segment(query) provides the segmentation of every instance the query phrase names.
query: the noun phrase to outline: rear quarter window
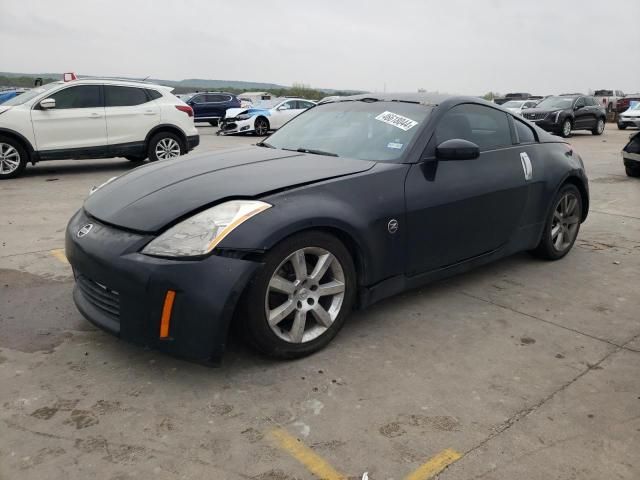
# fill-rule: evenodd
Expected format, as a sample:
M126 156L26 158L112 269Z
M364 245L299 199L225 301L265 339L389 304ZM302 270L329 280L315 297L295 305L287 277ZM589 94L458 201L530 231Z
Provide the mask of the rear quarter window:
M143 104L149 101L149 97L147 96L146 89L134 87L130 87L105 85L105 107L133 106Z

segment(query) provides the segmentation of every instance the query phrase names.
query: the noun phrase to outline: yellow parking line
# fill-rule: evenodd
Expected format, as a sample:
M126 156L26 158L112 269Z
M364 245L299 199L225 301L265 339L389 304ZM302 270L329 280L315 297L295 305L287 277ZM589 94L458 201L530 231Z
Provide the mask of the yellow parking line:
M286 451L303 465L317 477L323 480L346 480L347 477L337 471L322 458L289 433L282 429L277 429L271 432L272 437L276 440L281 448Z
M64 249L55 249L50 251L50 254L62 263L67 264L68 264L68 261L65 255Z
M416 470L405 478L405 480L426 480L431 478L459 459L462 455L457 451L450 449L446 449L430 459L422 465Z

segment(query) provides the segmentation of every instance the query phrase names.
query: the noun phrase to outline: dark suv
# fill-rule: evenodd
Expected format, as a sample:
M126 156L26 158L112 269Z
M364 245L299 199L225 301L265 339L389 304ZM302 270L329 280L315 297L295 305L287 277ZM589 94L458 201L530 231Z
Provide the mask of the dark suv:
M241 101L233 94L221 92L200 92L181 97L187 104L191 106L194 112L194 122L207 122L214 126L218 125L218 120L224 118L227 109L232 108L241 108Z
M572 130L589 130L595 135L601 135L605 129L606 115L605 110L594 97L575 94L570 95L550 96L541 101L535 108L530 108L523 112L523 117L545 130L566 138L570 135Z

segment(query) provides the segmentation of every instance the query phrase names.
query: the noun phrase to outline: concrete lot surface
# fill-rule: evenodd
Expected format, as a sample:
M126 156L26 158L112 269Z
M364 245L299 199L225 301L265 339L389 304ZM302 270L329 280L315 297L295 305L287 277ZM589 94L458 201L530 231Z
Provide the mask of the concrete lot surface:
M268 361L233 341L221 368L208 368L128 345L90 326L76 310L71 300L72 274L62 252L65 223L86 197L89 188L133 167L123 159L42 163L28 168L24 177L0 183L0 479L235 479L276 480L336 478L405 479L596 480L640 479L640 180L626 177L619 152L630 134L609 125L603 137L577 132L570 141L584 158L591 181L592 208L573 251L560 262L543 262L522 254L453 279L392 298L353 316L329 348L309 358L291 362ZM251 137L215 137L213 128L203 127L197 153L257 141Z

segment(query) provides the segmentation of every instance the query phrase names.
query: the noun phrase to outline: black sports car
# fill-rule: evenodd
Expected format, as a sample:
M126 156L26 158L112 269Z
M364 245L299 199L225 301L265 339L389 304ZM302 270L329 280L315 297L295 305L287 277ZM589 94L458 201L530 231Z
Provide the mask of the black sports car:
M363 308L383 298L527 249L546 259L560 259L571 249L589 207L588 183L580 157L570 145L494 105L475 98L449 98L436 105L421 97L383 94L349 97L319 105L300 115L258 145L188 157L181 161L159 162L138 168L98 188L68 223L65 249L76 278L74 297L77 307L91 322L121 338L201 361L216 360L222 355L231 323L257 350L281 358L301 357L322 348L334 337L353 308Z
M523 117L545 130L561 136L565 138L570 136L573 130L589 130L595 135L600 135L604 132L606 120L606 111L594 97L575 94L564 95L547 97L534 107L523 112Z

